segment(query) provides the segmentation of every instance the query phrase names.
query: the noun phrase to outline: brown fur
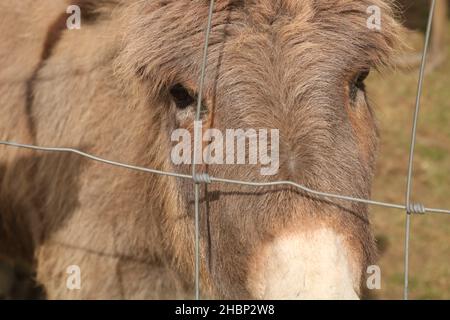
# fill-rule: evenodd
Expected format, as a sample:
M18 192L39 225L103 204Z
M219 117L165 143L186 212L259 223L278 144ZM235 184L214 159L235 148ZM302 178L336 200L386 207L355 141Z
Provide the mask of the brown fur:
M209 1L78 1L87 18L80 31L61 30L61 17L65 11L65 2L50 0L39 9L29 1L16 12L17 18L38 17L32 26L21 27L15 19L8 20L10 32L2 36L0 55L0 102L4 116L0 122L0 138L43 145L75 147L109 159L163 170L190 173L189 166L176 167L170 163L170 132L177 127L188 127L193 118L177 121L177 111L169 95L169 88L179 82L196 93ZM348 84L359 71L386 64L394 48L398 26L385 0L278 1L259 0L239 1L216 1L206 82L205 104L209 111L208 122L218 128L280 128L280 172L273 179L289 179L319 190L369 198L376 143L376 131L372 112L364 97L352 102L348 97ZM69 155L32 153L1 147L2 157L1 214L3 251L9 255L19 252L29 259L34 253L39 281L45 285L49 298L191 298L194 262L192 182L114 168ZM264 188L213 184L203 189L201 205L202 291L212 296L224 298L251 298L246 283L252 258L260 248L287 227L325 224L344 235L361 273L375 257L375 247L365 205L337 201L329 204L289 188ZM214 176L262 181L258 167L246 165L233 166L216 165L206 168ZM365 9L374 3L383 8L383 30L378 32L367 29ZM74 263L82 269L82 291L66 290L66 268ZM32 78L31 93L24 89ZM36 127L30 132L29 118ZM17 4L0 4L9 9ZM26 34L31 41L21 43ZM19 247L12 252L10 243Z

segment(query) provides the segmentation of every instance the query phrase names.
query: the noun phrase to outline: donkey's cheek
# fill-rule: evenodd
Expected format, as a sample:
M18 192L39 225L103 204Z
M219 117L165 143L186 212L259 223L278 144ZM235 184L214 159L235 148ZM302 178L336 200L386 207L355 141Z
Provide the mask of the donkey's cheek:
M342 237L330 229L319 229L311 232L283 235L264 245L251 260L247 284L251 295L258 299L359 299L357 292L359 291L360 273L357 267L357 260L350 256L348 248Z

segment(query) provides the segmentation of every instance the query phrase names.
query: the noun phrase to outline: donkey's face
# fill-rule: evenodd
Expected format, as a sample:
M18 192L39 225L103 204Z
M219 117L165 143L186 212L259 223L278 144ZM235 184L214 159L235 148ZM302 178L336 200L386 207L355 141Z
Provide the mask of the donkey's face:
M262 165L258 153L257 164L234 164L204 164L197 167L213 176L252 181L290 180L321 191L364 198L369 198L376 142L376 126L365 92L364 81L371 69L385 62L392 50L396 26L389 7L381 0L277 1L262 0L246 1L217 1L214 12L202 106L203 129L212 128L219 129L225 139L227 129L255 129L279 130L279 162L270 151L277 141L268 136L270 164ZM366 267L374 258L375 247L367 216L367 206L338 200L326 201L289 187L256 187L214 183L203 189L200 201L201 219L202 275L204 287L221 297L280 298L357 298ZM167 144L167 148L157 146L159 156L164 156L163 169L189 174L192 166L174 164L171 158L171 137L174 130L183 128L192 134L209 1L177 1L145 1L131 9L133 18L125 35L126 46L120 59L121 69L136 78L144 88L156 120L159 140ZM172 192L163 203L162 232L187 242L169 245L168 256L186 267L186 276L191 277L193 262L193 181L181 180L167 182L164 194ZM370 29L367 24L373 11L366 11L374 3L381 11L381 30ZM273 167L269 175L261 174L264 167ZM223 145L223 163L228 155ZM251 152L248 144L244 151Z

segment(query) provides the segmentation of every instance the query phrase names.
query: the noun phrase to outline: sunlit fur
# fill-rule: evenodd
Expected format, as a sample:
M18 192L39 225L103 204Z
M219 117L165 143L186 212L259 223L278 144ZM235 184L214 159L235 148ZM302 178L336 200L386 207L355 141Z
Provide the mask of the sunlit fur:
M85 18L81 30L65 30L66 0L1 1L0 68L0 138L41 145L74 147L109 159L163 170L188 173L190 166L175 167L170 160L170 133L177 127L191 128L191 119L183 124L176 120L177 111L169 94L170 87L178 83L197 93L209 0L106 1L78 1ZM219 1L214 12L204 98L208 113L204 119L205 127L226 128L275 128L280 130L280 170L276 176L260 177L258 165L214 165L199 168L215 176L257 181L289 179L319 190L366 198L370 195L377 136L374 116L362 92L355 101L349 98L349 84L360 71L388 64L397 42L398 25L386 0L276 0ZM5 255L25 258L36 263L38 281L44 285L48 298L173 298L192 297L194 258L193 182L113 168L72 155L50 154L1 148L0 245ZM201 230L202 294L222 298L254 298L248 285L260 250L287 230L298 232L322 226L340 235L355 266L353 275L362 282L365 267L375 259L375 245L365 205L340 201L325 202L290 188L262 188L219 184L202 187L201 208ZM66 267L76 264L82 269L82 290L69 291L66 287ZM382 10L382 30L368 30L366 8L377 4Z

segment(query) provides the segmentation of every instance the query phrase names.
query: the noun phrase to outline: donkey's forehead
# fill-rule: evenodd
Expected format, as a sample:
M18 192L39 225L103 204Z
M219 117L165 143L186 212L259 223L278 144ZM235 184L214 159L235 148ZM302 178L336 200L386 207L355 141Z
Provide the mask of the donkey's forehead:
M216 0L214 10L215 25L238 23L244 25L250 26L256 30L268 30L267 27L272 27L279 22L286 23L290 21L300 23L313 22L316 28L325 27L338 22L340 26L355 29L359 27L367 28L366 22L374 7L379 9L385 22L382 32L389 32L392 28L393 0L271 0ZM176 22L180 27L188 24L204 26L209 10L210 0L170 0L166 1L147 1L143 3L149 13L158 11L164 15L157 15L167 22Z
M249 26L255 31L269 31L277 26L289 23L296 24L300 31L310 23L317 29L332 27L342 30L347 28L357 31L368 31L360 28L368 29L366 23L374 7L378 8L383 17L384 22L381 33L390 33L394 27L392 18L393 14L391 0L259 0L215 0L213 28L224 25L232 25ZM147 13L165 30L163 25L176 26L180 29L204 27L209 9L209 0L170 0L168 1L145 1L141 3L145 8L139 7L139 13Z
M353 66L377 65L385 63L392 52L398 28L389 5L383 0L321 0L251 0L247 1L227 0L218 0L215 7L210 42L210 55L212 59L232 60L241 53L249 53L248 46L260 47L259 52L283 49L282 54L294 61L300 56L305 54L305 49L313 47L322 53L315 58L332 58L343 57ZM209 1L204 0L192 1L176 0L178 1L150 1L141 3L145 7L134 6L135 12L134 18L130 20L130 28L126 34L127 47L123 54L127 62L134 61L136 70L144 74L163 74L173 77L183 74L198 75L204 41L204 32L208 14ZM370 29L367 23L371 15L370 7L377 6L381 15L381 30Z

